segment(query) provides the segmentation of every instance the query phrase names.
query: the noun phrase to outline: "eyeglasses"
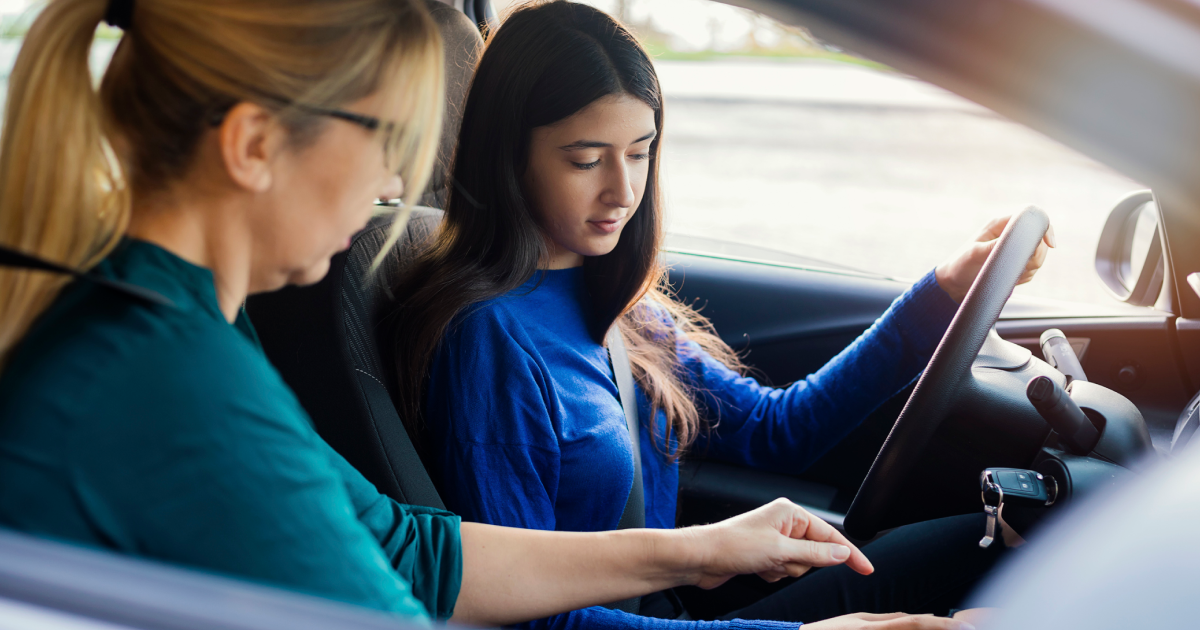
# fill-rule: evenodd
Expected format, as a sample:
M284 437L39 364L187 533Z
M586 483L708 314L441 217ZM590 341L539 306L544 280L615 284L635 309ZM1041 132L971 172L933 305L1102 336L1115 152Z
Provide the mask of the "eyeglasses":
M279 102L309 114L332 117L352 123L370 131L377 131L382 128L390 133L395 123L385 123L378 118L366 115L339 109L332 109L298 103L288 102L279 98ZM233 104L214 110L209 116L208 121L211 126L218 126L222 124Z
M394 127L393 123L385 123L378 118L338 109L330 109L300 104L292 104L293 107L310 114L330 117L349 122L370 131L377 131L381 129L390 135Z
M282 99L277 99L282 103L308 114L331 117L354 124L372 132L378 132L382 130L384 137L384 160L386 166L390 162L395 148L395 123L383 121L376 117L338 109L326 108L287 101ZM214 127L220 126L232 105L215 111L209 116L209 124Z

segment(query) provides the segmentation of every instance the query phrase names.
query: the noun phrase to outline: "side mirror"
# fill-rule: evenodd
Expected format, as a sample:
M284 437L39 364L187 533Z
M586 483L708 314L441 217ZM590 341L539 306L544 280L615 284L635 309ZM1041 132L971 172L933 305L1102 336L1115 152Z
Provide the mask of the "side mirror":
M1116 299L1137 306L1151 306L1157 301L1163 286L1165 262L1159 228L1159 211L1151 190L1133 192L1115 206L1106 222L1099 240L1095 261L1095 268L1104 285Z

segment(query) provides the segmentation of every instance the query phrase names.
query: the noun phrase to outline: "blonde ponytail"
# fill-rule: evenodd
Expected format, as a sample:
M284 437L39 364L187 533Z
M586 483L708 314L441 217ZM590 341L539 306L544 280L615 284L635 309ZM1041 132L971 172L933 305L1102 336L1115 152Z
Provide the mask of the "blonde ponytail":
M74 267L89 267L101 259L119 239L129 219L130 201L128 190L121 181L122 170L110 145L100 103L87 65L93 36L105 12L107 0L72 0L51 2L30 29L12 70L0 139L0 244ZM0 268L0 361L69 279L60 275Z
M328 120L311 114L311 107L336 107L384 90L390 109L387 146L406 183L408 206L415 204L426 184L436 155L443 90L442 48L436 27L420 0L136 0L130 23L96 91L87 65L94 34L107 9L109 0L51 0L30 29L11 74L0 142L0 245L75 268L88 269L104 258L119 242L129 222L134 198L167 186L187 173L201 137L211 128L212 116L243 100L272 108L292 133L295 144L302 145ZM12 349L70 279L52 274L0 267L0 369Z

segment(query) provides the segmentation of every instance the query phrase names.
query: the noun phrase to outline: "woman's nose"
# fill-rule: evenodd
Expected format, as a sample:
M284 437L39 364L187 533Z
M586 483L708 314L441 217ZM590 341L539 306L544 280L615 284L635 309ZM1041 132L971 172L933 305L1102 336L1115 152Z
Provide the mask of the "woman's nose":
M619 165L614 168L601 201L609 205L622 208L628 208L633 205L635 197L628 171L624 165Z
M384 200L388 200L400 198L403 194L404 190L404 184L400 175L393 175L387 182L379 194L379 199Z

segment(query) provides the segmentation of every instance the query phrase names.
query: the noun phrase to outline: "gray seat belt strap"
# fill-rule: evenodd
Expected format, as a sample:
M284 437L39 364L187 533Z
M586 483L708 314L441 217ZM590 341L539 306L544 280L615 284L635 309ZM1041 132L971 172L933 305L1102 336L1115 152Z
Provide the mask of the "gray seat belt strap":
M635 386L627 351L622 337L614 325L607 338L610 358L628 429L630 434L634 467L634 481L624 510L617 529L640 528L645 527L645 516L640 449L640 435Z
M633 455L634 474L632 486L625 507L618 525L618 529L641 528L645 526L645 514L640 447L640 436L635 385L627 351L623 338L615 324L607 335L607 346L626 421L630 436ZM635 614L639 613L641 597L636 597L608 605L608 607Z

